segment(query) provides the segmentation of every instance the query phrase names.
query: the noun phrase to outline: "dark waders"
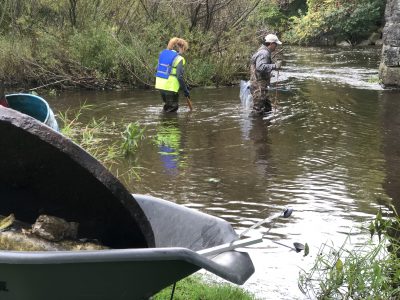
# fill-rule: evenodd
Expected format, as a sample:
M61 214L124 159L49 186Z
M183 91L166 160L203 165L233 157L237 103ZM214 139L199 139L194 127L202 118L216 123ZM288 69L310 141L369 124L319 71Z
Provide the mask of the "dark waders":
M162 99L164 103L164 105L163 110L166 112L175 112L178 110L179 106L179 93L177 93L170 91L160 91Z

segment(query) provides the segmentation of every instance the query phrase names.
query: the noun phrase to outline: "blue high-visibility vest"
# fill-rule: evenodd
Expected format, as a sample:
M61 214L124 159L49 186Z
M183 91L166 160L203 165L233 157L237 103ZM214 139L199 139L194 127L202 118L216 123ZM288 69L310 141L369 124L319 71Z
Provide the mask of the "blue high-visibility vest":
M165 49L160 54L157 68L156 77L165 78L163 79L168 79L171 73L173 67L173 63L175 59L178 54L176 51Z
M161 59L159 60L160 62L157 68L155 87L156 89L165 91L169 91L177 93L180 89L180 85L179 81L177 77L177 67L181 62L184 67L185 63L185 59L178 53L174 51L170 50L163 50L160 55ZM170 74L167 76L168 72Z

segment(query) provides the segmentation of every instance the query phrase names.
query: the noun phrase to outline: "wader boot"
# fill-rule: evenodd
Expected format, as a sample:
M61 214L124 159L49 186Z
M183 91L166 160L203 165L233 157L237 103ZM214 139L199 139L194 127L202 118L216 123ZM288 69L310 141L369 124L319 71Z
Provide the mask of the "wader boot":
M253 111L255 115L263 115L271 111L272 109L271 101L269 100L267 87L266 82L262 81L255 81L257 82L252 82L250 86L250 91L252 95L253 99Z
M164 104L163 110L166 112L175 112L178 110L179 106L179 94L174 92L166 91L161 91L161 94Z

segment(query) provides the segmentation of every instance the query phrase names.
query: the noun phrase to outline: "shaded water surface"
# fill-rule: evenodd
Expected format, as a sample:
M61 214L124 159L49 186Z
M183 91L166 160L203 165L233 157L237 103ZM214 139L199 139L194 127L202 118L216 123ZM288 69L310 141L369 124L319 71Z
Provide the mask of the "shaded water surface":
M225 219L239 232L288 205L295 209L291 219L280 220L268 234L269 239L249 249L257 271L244 286L263 299L305 299L297 287L299 267L306 268L311 265L322 243L332 241L339 247L349 232L354 236L353 242L360 243L368 237L359 230L372 219L381 205L386 206L400 200L400 152L400 96L398 92L383 91L377 83L377 71L380 49L374 48L351 49L289 48L284 55L286 64L278 76L281 90L270 92L277 103L276 110L268 120L253 119L240 103L238 87L210 89L200 88L192 90L194 111L190 114L182 98L178 114L165 115L161 111L162 105L158 92L138 90L119 92L91 92L67 93L48 99L56 113L79 105L79 101L95 105L92 110L84 113L83 120L107 116L108 121L119 124L137 121L146 126L146 136L137 155L137 165L142 180L128 179L128 189L135 193L146 193L182 204ZM304 257L272 242L273 240L289 245L296 241L310 244L310 256ZM267 233L268 225L255 230L252 234ZM117 167L120 174L131 165L127 163Z

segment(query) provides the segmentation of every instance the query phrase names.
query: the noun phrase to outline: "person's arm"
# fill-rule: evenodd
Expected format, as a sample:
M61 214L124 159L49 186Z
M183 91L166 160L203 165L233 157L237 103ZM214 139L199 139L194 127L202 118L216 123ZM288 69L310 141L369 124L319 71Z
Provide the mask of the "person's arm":
M256 62L255 66L257 71L263 74L268 74L277 67L276 66L276 65L272 63L268 63L271 61L269 52L267 51L266 51L262 53L257 57L255 62Z
M184 74L183 61L181 60L178 64L176 68L176 75L180 85L180 87L183 91L185 96L187 97L190 95L189 90L184 80Z

